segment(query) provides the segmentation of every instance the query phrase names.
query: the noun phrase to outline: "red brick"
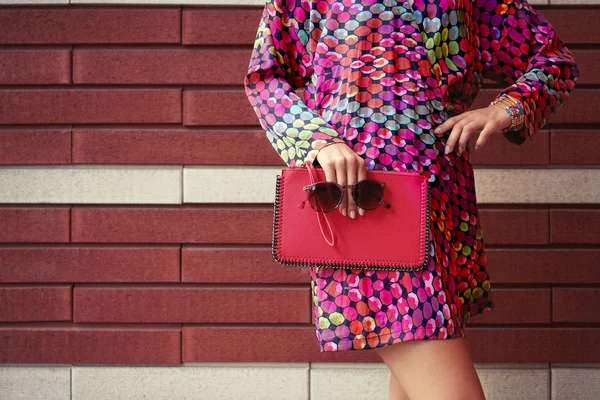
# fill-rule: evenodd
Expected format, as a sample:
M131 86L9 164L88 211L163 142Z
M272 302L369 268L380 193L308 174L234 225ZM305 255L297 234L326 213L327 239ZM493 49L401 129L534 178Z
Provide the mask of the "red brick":
M137 164L222 165L277 165L283 168L285 164L269 143L263 131L233 130L204 130L189 128L178 129L75 129L73 133L73 162L84 164ZM252 148L252 152L247 151Z
M522 328L475 327L468 329L466 342L474 362L515 363L596 363L600 361L600 348L597 344L600 340L600 328L550 328Z
M41 50L20 49L12 50L0 50L0 59L2 59L2 69L0 69L0 84L9 85L24 84L22 85L39 84L67 84L71 83L71 59L70 48L63 49ZM43 68L39 67L43 64Z
M551 323L551 312L550 289L522 288L516 289L494 288L492 282L492 299L495 303L495 307L492 311L477 315L467 321L468 325L489 324L516 324L539 323Z
M596 84L600 83L600 79L597 73L595 73L597 66L598 58L600 54L597 49L575 49L571 48L571 51L577 63L580 70L580 75L577 84L578 86L584 84Z
M600 314L598 310L600 309L600 288L577 288L559 287L552 289L552 308L553 312L552 317L553 321L558 322L591 323L600 323Z
M6 206L0 208L0 243L39 242L50 243L48 242L61 243L69 242L70 238L69 234L70 226L69 222L70 216L70 207L66 206L46 207L16 207Z
M146 323L150 322L165 323L256 323L310 323L310 287L294 288L285 288L201 287L187 285L171 286L94 286L76 285L74 291L74 322L125 322ZM277 307L268 306L277 303Z
M310 326L304 327L225 327L221 326L203 327L184 326L182 330L182 362L297 362L322 361L327 358L319 356L319 349L314 327ZM360 356L372 359L378 355L374 352L358 351L351 354L353 360ZM340 360L338 356L330 353L332 359Z
M178 325L148 326L116 325L94 325L88 326L68 323L62 324L38 324L0 325L0 363L42 363L83 364L181 364L181 331Z
M505 165L509 166L516 165L547 165L550 161L550 131L541 129L529 143L525 143L521 146L516 146L505 139L502 134L495 133L491 135L479 150L475 150L475 145L479 137L479 133L472 135L469 140L470 156L471 163L477 167L481 165Z
M71 133L69 129L45 129L33 130L15 129L13 130L4 130L0 131L0 161L0 165L25 164L41 165L58 164L71 164Z
M202 327L184 326L182 336L182 362L375 362L380 363L381 359L375 350L356 350L320 353L314 327L268 327L263 328L245 327ZM535 328L471 327L466 330L466 343L474 362L507 362L511 363L556 362L600 362L600 347L596 345L600 340L600 328Z
M598 150L600 147L600 130L581 130L553 129L551 135L551 164L558 164L596 165L600 164L600 153Z
M145 7L140 5L111 7L69 4L57 7L38 6L4 7L0 13L0 44L38 44L107 43L111 44L126 43L181 43L180 7Z
M186 89L183 93L184 102L183 109L183 115L184 125L188 126L199 125L211 126L218 125L251 125L260 126L258 118L249 102L247 97L243 91L226 91L204 90Z
M0 286L0 322L26 321L70 321L72 308L71 285L36 286L31 285L27 286Z
M30 124L109 123L176 123L181 122L181 89L67 89L63 89L5 90L0 91L0 124Z
M182 282L222 283L306 283L311 281L308 268L286 266L278 263L274 260L270 246L260 247L238 247L234 248L228 247L219 248L211 247L187 246L182 247Z
M496 209L481 207L479 213L484 240L486 244L513 244L522 245L545 244L549 244L548 210L537 208L516 208Z
M99 246L87 247L76 245L65 247L0 247L0 282L153 282L180 282L180 246L143 247L123 246L111 247Z
M570 243L593 244L600 244L600 210L592 209L587 210L577 209L550 209L551 243Z
M251 7L221 7L212 9L207 7L198 8L194 7L184 7L182 15L183 27L182 26L183 35L182 40L184 45L252 45L256 35L262 13L263 7L259 6ZM227 35L216 35L213 33L227 31Z
M557 7L540 5L536 5L535 8L540 10L543 14L560 34L562 40L566 43L588 44L597 42L598 35L596 33L600 34L600 28L596 23L600 17L600 10L584 6L579 4L575 7ZM586 30L578 29L579 26L586 26Z
M524 284L539 283L543 284L600 283L600 269L597 262L600 258L600 250L594 249L573 249L531 248L512 249L500 248L487 248L486 251L492 284Z
M72 221L72 242L184 243L270 243L272 234L273 214L273 207L268 205L262 206L195 206L186 205L182 207L161 206L155 207L74 207Z
M167 84L240 85L248 68L251 51L234 49L195 48L175 47L177 48L144 49L140 48L118 49L94 49L81 48L75 49L73 56L74 83L139 84Z

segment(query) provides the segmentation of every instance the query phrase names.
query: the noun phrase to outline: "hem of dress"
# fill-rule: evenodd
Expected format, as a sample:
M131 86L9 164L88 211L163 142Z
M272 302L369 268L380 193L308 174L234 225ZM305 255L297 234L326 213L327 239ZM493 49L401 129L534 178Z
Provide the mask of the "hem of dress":
M455 328L455 333L443 339L439 339L437 336L433 339L432 336L421 338L423 339L415 339L414 336L410 339L396 341L390 343L389 340L390 336L397 334L401 335L403 334L410 333L414 334L420 326L413 327L409 330L400 330L392 331L383 335L379 334L370 338L355 338L351 339L353 346L347 349L341 350L337 348L334 350L326 350L325 345L329 343L333 343L333 341L320 341L319 343L320 352L335 352L359 350L369 350L386 346L405 341L416 340L448 340L462 337L466 337L465 327L470 319L491 311L495 308L495 303L491 300L489 300L487 306L481 309L475 314L469 315L466 319L464 315L458 323L454 319L450 319L454 322ZM375 339L375 338L379 339L377 346L368 346L368 341ZM365 346L357 349L353 344L357 342L361 344L365 344ZM441 327L448 329L448 324L446 324L437 328L438 332ZM385 342L380 339L387 338Z
M437 336L433 339L432 336L421 338L423 339L415 339L414 336L410 339L402 340L390 343L389 340L392 335L396 334L400 335L410 333L414 334L421 326L417 326L409 330L398 330L383 334L378 334L369 338L356 338L350 339L353 345L352 347L347 349L341 350L337 348L334 350L326 350L324 346L328 343L333 343L333 341L319 341L320 352L334 352L360 350L369 350L405 341L415 340L446 340L463 337L467 336L466 335L462 324L455 324L455 333L445 338L439 339ZM370 341L375 339L379 339L377 346L367 346L369 341ZM357 342L361 344L365 344L365 346L357 349L353 344ZM447 328L447 324L435 329L439 331L440 328ZM382 338L387 339L385 342L381 340Z

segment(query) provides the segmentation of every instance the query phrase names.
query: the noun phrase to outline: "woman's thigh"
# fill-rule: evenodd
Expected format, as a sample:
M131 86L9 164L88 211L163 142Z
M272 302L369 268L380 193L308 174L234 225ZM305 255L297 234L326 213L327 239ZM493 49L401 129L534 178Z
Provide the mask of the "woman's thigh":
M485 400L482 387L465 343L465 339L461 337L452 339L438 340L411 340L377 348L377 351L392 373L400 383L411 400Z

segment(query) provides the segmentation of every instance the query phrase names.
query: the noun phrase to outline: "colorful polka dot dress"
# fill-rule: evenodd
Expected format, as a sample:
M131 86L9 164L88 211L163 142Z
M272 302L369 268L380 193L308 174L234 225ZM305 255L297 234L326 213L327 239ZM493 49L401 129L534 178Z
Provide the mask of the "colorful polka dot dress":
M579 76L578 65L547 19L524 0L400 0L266 0L244 82L246 94L270 143L287 166L303 166L307 160L314 162L320 148L333 142L346 143L372 170L417 171L426 176L431 188L430 228L431 240L429 264L424 270L413 272L354 269L310 268L315 331L320 352L371 349L407 340L448 339L465 336L464 325L469 318L494 309L482 227L478 213L474 173L468 147L459 155L454 151L444 155L445 144L451 130L434 134L433 129L452 116L469 110L485 77L507 85L498 95L507 94L517 100L525 115L524 124L502 133L509 142L520 145L536 134L567 100Z

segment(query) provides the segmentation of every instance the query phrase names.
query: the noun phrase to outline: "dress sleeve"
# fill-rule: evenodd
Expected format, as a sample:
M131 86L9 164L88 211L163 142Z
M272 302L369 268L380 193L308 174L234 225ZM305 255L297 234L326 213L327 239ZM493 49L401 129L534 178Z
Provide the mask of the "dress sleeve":
M334 128L296 94L295 90L304 85L308 81L313 70L310 64L310 57L300 39L297 19L293 18L295 10L288 10L285 4L295 2L283 0L266 0L265 5L256 36L247 73L244 80L246 94L271 144L288 167L303 166L309 160L314 163L318 152L321 148L334 142L346 143ZM300 9L297 15L303 15L305 11Z
M567 99L579 77L579 69L570 50L566 47L549 21L525 0L473 0L473 18L478 51L476 52L483 77L510 84L496 96L497 100L503 93L517 99L523 108L525 120L519 129L504 131L505 138L512 143L521 144L535 135L560 108Z

